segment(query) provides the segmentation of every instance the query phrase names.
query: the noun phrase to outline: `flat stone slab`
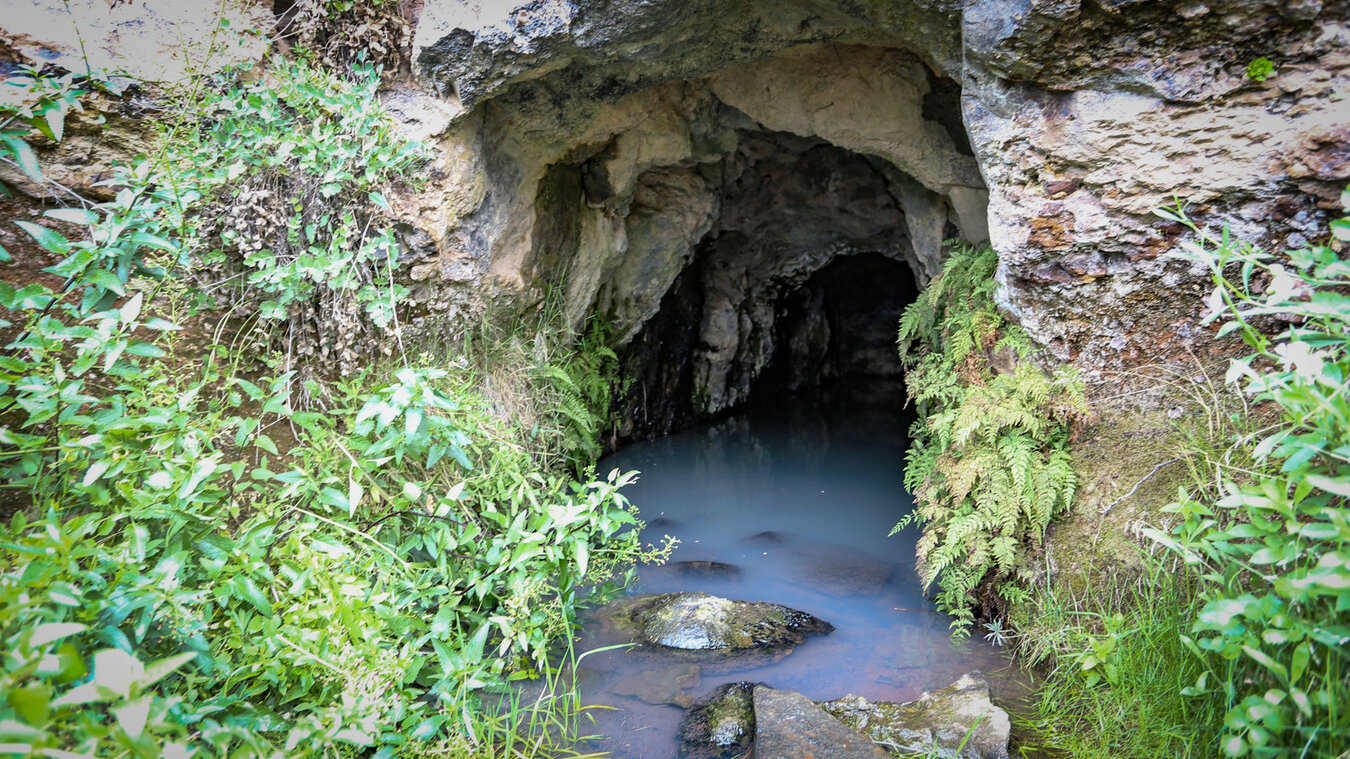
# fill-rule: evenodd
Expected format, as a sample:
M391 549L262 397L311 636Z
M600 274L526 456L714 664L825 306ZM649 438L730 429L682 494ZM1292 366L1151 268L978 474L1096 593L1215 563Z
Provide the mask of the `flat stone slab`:
M667 563L661 567L673 574L686 578L697 579L722 580L733 580L739 578L742 573L738 566L718 561L694 560Z
M968 673L946 688L922 695L918 700L902 704L869 701L861 696L849 696L819 705L823 710L844 724L886 747L903 755L915 754L946 759L1008 759L1010 721L1007 712L992 703L986 681L979 673Z
M629 697L653 705L667 704L687 708L693 705L695 701L690 692L699 687L701 671L697 665L689 663L671 663L670 665L636 673L616 682L610 687L610 691L618 695Z
M889 759L889 754L870 739L837 720L800 693L775 689L765 686L756 686L753 691L756 728L754 754L757 759Z

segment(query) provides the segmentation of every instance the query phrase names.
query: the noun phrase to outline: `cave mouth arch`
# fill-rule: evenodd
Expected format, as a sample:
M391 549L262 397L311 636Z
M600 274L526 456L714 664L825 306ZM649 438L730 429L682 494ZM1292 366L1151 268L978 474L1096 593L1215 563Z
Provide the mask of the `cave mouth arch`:
M552 120L512 111L500 131L499 150L520 160L500 164L531 202L529 214L510 224L492 270L507 279L562 289L569 326L579 331L593 314L603 317L631 383L615 408L620 425L609 444L668 433L741 404L775 377L788 377L785 387L807 382L802 371L783 364L758 381L775 359L808 352L778 351L786 338L805 346L812 338L801 330L789 337L788 322L843 318L821 293L832 288L831 302L873 291L826 286L827 277L806 287L817 299L795 293L836 260L868 255L897 264L858 264L853 276L884 278L895 292L915 290L941 271L943 239L986 240L988 195L964 130L959 85L902 49L821 43L792 48L749 64L732 65L704 79L665 82L584 110L581 119ZM815 346L834 359L811 382L852 371L834 348ZM537 96L510 101L545 109L547 86L538 79L524 86ZM550 161L541 166L529 140L548 138ZM822 311L809 319L799 314L817 300ZM500 206L508 221L515 206ZM857 348L879 356L881 347Z
M718 173L717 215L653 313L620 349L623 376L628 380L617 396L617 427L611 445L673 432L753 399L816 388L851 379L901 379L902 367L895 346L895 329L904 308L916 298L923 271L910 238L897 184L908 181L883 162L812 138L757 130L744 132ZM663 184L674 181L664 173L650 180Z

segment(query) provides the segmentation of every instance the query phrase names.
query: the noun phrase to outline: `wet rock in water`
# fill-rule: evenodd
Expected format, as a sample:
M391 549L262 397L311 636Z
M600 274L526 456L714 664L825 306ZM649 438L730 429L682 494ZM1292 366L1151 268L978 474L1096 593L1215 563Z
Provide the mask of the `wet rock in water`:
M699 686L701 670L697 665L686 663L677 663L672 665L644 671L626 677L613 684L609 689L614 694L630 697L649 704L660 705L668 704L686 708L695 704L690 692Z
M692 759L723 759L745 755L755 738L754 683L740 682L720 685L688 711L679 728L681 743L680 756Z
M649 531L661 531L667 534L672 530L679 526L679 522L665 517L658 517L646 521L646 529Z
M687 578L730 580L739 578L741 574L741 569L734 565L716 561L699 561L683 561L670 563L666 565L673 572Z
M800 693L758 686L753 691L755 722L755 759L803 759L807 757L838 759L888 759L889 754L868 738L833 717Z
M918 700L903 704L871 702L861 696L847 696L839 700L822 703L821 708L844 724L877 742L903 754L918 754L946 759L1007 759L1010 722L1006 712L992 703L986 681L977 673L969 673L947 688L924 694Z
M807 635L829 633L834 629L830 624L804 612L771 603L734 601L704 593L671 593L620 599L602 611L601 616L617 627L635 634L646 643L678 651L734 654L745 651L779 651L800 645Z
M792 550L793 560L790 564L793 579L813 590L836 596L874 595L880 592L893 571L893 567L854 548L822 544Z
M739 542L743 544L754 545L780 545L785 542L785 538L782 533L775 531L763 531L742 539Z

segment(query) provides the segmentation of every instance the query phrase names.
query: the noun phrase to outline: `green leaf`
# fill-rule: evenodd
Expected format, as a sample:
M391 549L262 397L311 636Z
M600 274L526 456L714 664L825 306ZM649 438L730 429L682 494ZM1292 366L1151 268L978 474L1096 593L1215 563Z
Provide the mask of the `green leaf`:
M278 449L274 442L267 435L259 434L255 440L255 444L261 449L273 455L278 455Z
M15 224L25 231L40 245L48 251L64 256L71 248L71 243L61 234L46 227L34 223L23 221L16 221Z
M457 616L457 609L451 604L446 603L441 605L432 621L431 630L432 635L439 639L444 639L449 636L454 622Z
M473 664L482 660L483 652L490 629L490 623L485 621L477 630L463 651L466 662Z
M231 585L239 598L246 601L266 617L270 618L274 616L273 607L252 578L247 576L238 576L231 581Z
M1317 474L1308 474L1305 478L1307 482L1320 489L1337 495L1350 497L1350 480L1346 479L1335 479Z
M1309 643L1305 641L1294 649L1291 659L1289 678L1290 685L1296 685L1306 670L1310 659L1311 652Z
M1330 222L1330 229L1334 237L1339 240L1345 242L1350 242L1350 219L1342 218Z
M88 629L86 625L71 623L45 623L34 628L29 641L29 645L36 648L66 637L83 632Z
M136 292L119 310L119 315L123 324L133 324L139 315L143 303L144 297L144 292Z
M1336 538L1340 535L1340 531L1336 526L1325 523L1308 523L1300 526L1299 533L1305 537L1316 540L1331 540Z
M43 733L34 727L19 722L15 720L2 720L0 724L0 741L7 742L35 743L43 737ZM26 752L28 747L24 746L22 751Z
M92 211L79 208L64 208L45 211L44 215L50 218L75 224L90 225L98 222L100 218L98 214Z
M11 689L7 696L7 702L27 724L40 727L46 724L50 715L51 703L51 687L43 683L32 683L23 687Z
M112 710L119 724L132 740L136 740L142 735L147 721L149 709L153 698L147 694L124 704Z
M137 658L123 650L115 648L100 651L94 654L94 676L91 684L101 692L111 693L125 698L130 695L132 686L143 678L145 671L144 667Z
M1221 599L1207 603L1198 616L1198 629L1225 629L1235 622L1239 616L1247 610L1247 602L1235 599Z
M49 135L53 141L59 142L63 139L64 131L64 123L66 112L65 103L58 103L51 107L47 108L43 115L48 129Z
M1288 672L1284 665L1276 661L1266 653L1249 645L1245 645L1241 648L1249 657L1263 666L1283 682L1288 683Z
M108 470L110 466L109 462L103 461L98 461L91 465L86 472L82 481L82 486L88 488L95 482Z
M141 688L147 688L176 671L189 662L198 657L198 653L183 653L156 661L145 668L145 674L140 681Z
M44 177L40 169L36 155L30 146L23 140L9 135L0 135L0 141L4 142L24 173L35 182L45 182Z

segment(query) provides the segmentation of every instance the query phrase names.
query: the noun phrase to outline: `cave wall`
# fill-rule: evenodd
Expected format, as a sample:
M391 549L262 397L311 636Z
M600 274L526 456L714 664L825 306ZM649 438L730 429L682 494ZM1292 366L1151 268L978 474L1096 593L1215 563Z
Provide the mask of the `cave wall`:
M817 139L879 160L899 200L920 282L937 270L938 243L951 229L972 240L988 237L1000 255L1000 302L1053 356L1078 365L1090 377L1155 361L1183 361L1211 349L1211 334L1197 325L1206 277L1162 255L1186 236L1150 213L1180 194L1201 222L1225 222L1271 247L1316 237L1350 170L1350 136L1341 95L1350 83L1346 2L1091 0L997 0L641 2L543 0L527 4L428 2L417 30L418 76L456 112L445 138L457 150L471 131L487 193L479 206L444 223L435 250L441 260L476 260L481 274L509 289L538 286L540 255L569 260L568 301L575 319L595 311L616 315L624 340L636 335L717 221L711 185L737 133L750 128ZM590 182L564 240L536 238L539 181L560 165L585 166ZM1276 61L1277 75L1259 84L1244 77L1247 62L1263 54Z
M1180 194L1203 223L1226 223L1269 248L1316 239L1349 175L1350 0L573 0L429 0L404 3L416 28L411 78L394 79L382 94L400 129L432 146L422 185L391 201L402 222L403 262L413 301L405 324L418 331L454 333L497 301L532 302L543 288L562 286L573 325L598 312L613 318L621 342L633 341L705 243L719 236L727 174L746 133L779 134L829 145L867 158L881 175L905 235L898 253L922 284L941 267L940 241L951 234L990 241L999 253L1000 303L1053 357L1079 365L1088 378L1153 362L1186 362L1212 348L1211 331L1197 325L1207 277L1163 255L1186 239L1185 230L1153 218L1151 210ZM148 79L173 79L173 65L217 37L213 6L163 0L91 15L82 42L95 57L107 53ZM3 56L35 62L79 60L63 2L27 0L3 24ZM91 157L73 141L41 156L54 175L76 189L93 191L107 163L149 145L135 128L153 108L133 101L99 107L126 140ZM193 64L209 67L258 58L265 43L269 1L229 0L236 36L226 55ZM1275 61L1276 73L1263 83L1244 78L1245 64L1260 55ZM734 398L738 381L730 381L715 397ZM23 190L23 178L0 169L6 180Z

